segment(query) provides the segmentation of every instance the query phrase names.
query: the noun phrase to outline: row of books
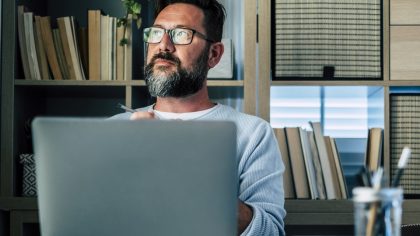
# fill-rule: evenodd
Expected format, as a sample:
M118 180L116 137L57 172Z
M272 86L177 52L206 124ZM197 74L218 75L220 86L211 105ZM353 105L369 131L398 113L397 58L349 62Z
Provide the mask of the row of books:
M350 195L346 182L337 146L334 138L323 135L321 124L318 122L310 122L313 131L307 131L299 127L295 127L275 128L274 131L277 138L285 168L284 176L284 184L285 198L294 199L348 199ZM383 128L373 127L368 129L364 166L363 170L367 171L369 175L383 165L383 141L384 137ZM359 185L368 184L366 179L357 179ZM396 161L393 160L392 166L396 165ZM397 149L400 146L396 145ZM400 148L397 153L400 153Z
M334 138L323 135L321 124L318 122L310 122L312 127L313 131L307 131L299 127L294 127L276 128L274 129L278 142L285 167L284 177L284 184L285 198L294 199L348 199L348 192L339 156Z
M131 21L125 31L123 26L117 27L117 18L102 14L100 10L88 10L88 27L78 27L76 19L72 16L60 17L56 19L57 28L53 28L50 16L38 16L29 11L25 11L25 7L21 5L18 8L18 36L23 70L25 79L44 80L123 80L131 79L132 73L132 38ZM127 39L127 44L122 46L118 44L123 38Z

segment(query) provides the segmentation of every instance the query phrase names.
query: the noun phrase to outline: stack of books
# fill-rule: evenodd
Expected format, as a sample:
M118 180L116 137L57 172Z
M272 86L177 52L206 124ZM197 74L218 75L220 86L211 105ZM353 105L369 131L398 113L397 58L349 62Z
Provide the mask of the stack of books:
M125 31L123 26L117 27L117 18L102 14L100 10L88 10L88 27L78 27L76 19L72 16L60 17L56 19L58 28L54 28L50 16L37 16L33 13L25 10L25 6L18 6L18 36L23 70L25 79L44 80L129 80L132 76L132 38L131 21ZM125 37L128 43L122 46L118 43Z

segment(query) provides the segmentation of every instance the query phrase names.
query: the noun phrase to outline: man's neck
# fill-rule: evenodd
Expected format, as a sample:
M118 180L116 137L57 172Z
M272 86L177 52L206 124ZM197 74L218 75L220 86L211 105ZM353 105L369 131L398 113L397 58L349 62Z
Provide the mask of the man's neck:
M158 97L154 109L156 110L164 112L183 113L200 111L208 109L214 106L214 103L211 102L209 98L206 85L204 85L203 88L196 93L187 97L182 98L166 97Z

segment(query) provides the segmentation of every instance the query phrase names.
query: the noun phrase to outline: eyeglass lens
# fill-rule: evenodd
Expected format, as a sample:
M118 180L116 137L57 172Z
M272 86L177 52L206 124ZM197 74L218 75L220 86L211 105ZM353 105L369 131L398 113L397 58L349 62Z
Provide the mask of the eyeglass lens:
M175 28L170 30L166 30L162 28L154 27L149 27L151 28L146 28L144 31L144 38L145 42L150 43L160 43L166 31L169 35L171 39L174 44L190 44L193 38L193 36L194 32L192 30L183 28Z

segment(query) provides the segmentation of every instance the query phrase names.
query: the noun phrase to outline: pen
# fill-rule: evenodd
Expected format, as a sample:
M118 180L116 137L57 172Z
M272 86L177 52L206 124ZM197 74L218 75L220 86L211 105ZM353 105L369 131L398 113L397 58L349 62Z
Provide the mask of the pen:
M400 179L407 165L409 159L411 155L411 149L408 147L404 147L398 163L398 167L396 175L393 180L391 186L394 187L398 187Z
M364 165L358 175L359 176L359 180L363 185L364 186L368 187L372 187L372 184L371 175L367 169L366 165L365 167Z
M376 233L378 225L382 222L378 222L377 219L378 209L380 206L378 202L373 202L370 208L369 213L368 220L366 228L366 235L369 236L378 235ZM381 185L383 174L383 169L382 167L378 167L377 171L375 172L371 178L371 184L373 188L375 191L379 191L381 187Z
M117 106L117 107L122 109L126 111L127 112L131 112L132 113L137 112L135 110L127 107L119 103Z

